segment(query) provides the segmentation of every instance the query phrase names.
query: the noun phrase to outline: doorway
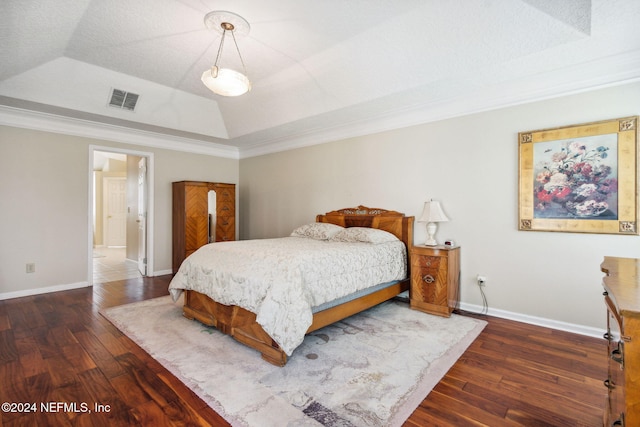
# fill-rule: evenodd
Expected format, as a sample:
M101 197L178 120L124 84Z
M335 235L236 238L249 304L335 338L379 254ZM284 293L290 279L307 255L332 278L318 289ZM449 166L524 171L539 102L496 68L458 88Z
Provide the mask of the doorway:
M152 230L149 223L152 216L148 212L147 206L152 206L152 153L147 153L103 147L91 146L89 156L90 167L89 188L90 220L88 276L89 283L102 283L143 277L149 275L152 258L149 252L151 235L147 230Z

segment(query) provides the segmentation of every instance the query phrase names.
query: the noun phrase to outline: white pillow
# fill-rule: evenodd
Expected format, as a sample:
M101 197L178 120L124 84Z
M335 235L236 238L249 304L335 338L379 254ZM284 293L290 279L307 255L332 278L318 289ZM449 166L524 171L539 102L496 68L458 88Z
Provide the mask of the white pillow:
M316 222L300 226L293 231L290 236L295 237L303 237L310 238L318 240L328 240L341 231L345 228L338 225L327 223L320 223Z
M400 240L394 235L386 231L378 229L363 227L352 227L348 228L345 228L331 238L332 241L347 242L381 243L391 242Z

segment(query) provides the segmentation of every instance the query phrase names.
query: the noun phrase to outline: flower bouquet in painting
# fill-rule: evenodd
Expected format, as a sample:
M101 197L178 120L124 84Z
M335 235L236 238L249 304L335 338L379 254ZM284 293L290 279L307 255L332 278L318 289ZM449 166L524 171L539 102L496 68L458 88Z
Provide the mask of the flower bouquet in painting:
M534 152L534 218L580 219L587 219L591 218L616 220L618 216L617 139L616 133L595 136L545 142L536 144Z

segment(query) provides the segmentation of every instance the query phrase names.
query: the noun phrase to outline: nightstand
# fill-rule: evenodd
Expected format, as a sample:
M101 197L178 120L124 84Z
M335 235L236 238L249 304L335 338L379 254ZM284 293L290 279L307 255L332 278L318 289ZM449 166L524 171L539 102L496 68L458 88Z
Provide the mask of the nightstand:
M460 247L431 246L417 245L410 249L411 274L410 295L410 307L427 313L449 317L452 311L457 307L459 300L460 252Z

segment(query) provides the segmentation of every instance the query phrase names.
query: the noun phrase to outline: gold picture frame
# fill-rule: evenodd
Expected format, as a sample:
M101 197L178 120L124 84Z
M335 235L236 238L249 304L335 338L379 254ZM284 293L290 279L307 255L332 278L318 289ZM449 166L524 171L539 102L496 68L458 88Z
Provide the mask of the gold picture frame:
M551 129L523 132L518 133L519 153L519 231L546 231L638 235L638 116L628 117Z

